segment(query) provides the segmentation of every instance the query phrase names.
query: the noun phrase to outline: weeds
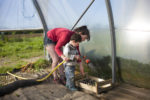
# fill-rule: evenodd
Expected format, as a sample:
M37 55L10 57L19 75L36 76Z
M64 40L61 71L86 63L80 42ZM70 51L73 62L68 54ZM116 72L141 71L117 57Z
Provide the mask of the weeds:
M39 71L39 69L42 69L47 67L50 66L50 62L44 59L40 59L38 60L33 64L34 68L33 66L34 69Z

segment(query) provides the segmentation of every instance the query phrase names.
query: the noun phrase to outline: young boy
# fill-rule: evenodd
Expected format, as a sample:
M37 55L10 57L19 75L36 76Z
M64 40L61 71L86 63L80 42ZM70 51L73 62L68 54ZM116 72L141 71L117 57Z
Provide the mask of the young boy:
M66 44L64 48L63 53L65 56L65 57L69 58L66 60L66 63L64 63L65 72L66 80L66 87L71 90L73 91L78 90L75 88L74 81L74 76L75 76L74 74L75 70L75 66L77 62L78 61L80 60L79 51L78 52L77 48L79 45L79 44L82 40L81 36L78 34L73 34L71 37L70 41L68 41L70 42ZM81 67L80 69L82 69Z

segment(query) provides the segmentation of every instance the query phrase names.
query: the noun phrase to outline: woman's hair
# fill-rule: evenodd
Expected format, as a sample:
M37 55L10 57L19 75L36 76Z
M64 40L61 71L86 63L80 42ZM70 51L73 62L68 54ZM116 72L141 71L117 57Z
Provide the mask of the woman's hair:
M82 40L81 35L76 33L72 35L70 40L74 40L76 42L81 42Z
M88 39L87 37L88 42L90 39L90 33L87 27L88 26L83 25L85 26L78 27L74 29L74 32L79 33L80 31L82 35L87 35Z

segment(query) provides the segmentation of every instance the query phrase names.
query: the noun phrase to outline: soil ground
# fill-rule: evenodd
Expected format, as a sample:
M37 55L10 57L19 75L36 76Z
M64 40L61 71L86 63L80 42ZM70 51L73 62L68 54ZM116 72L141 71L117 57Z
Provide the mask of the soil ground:
M20 88L13 92L13 93L5 95L5 96L0 97L0 100L150 100L150 95L149 97L150 91L150 90L148 90L143 88L139 88L128 84L122 84L104 93L99 94L97 95L93 93L80 91L72 91L68 90L65 86L60 84L56 84L52 81L47 81L38 85L30 86L24 88Z

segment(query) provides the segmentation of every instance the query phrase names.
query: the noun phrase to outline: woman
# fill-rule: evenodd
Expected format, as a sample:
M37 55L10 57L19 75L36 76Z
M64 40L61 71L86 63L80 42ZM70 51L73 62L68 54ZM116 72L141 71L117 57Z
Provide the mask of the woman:
M47 52L48 52L52 59L52 70L63 60L68 60L68 58L63 55L62 48L64 46L69 42L72 35L76 33L76 34L80 34L82 39L82 41L89 40L90 40L90 33L88 29L87 30L87 26L82 26L77 28L72 31L68 29L64 28L55 28L47 32L47 38L45 38L44 44L45 44ZM61 65L58 70L60 75L60 78L58 78L58 75L56 70L53 74L54 79L54 83L55 81L56 83L60 82L64 84L65 84L65 80L63 67ZM82 64L80 60L80 70L82 70L81 74L84 75L84 69ZM77 49L78 48L79 53L80 55L79 47L78 45Z

